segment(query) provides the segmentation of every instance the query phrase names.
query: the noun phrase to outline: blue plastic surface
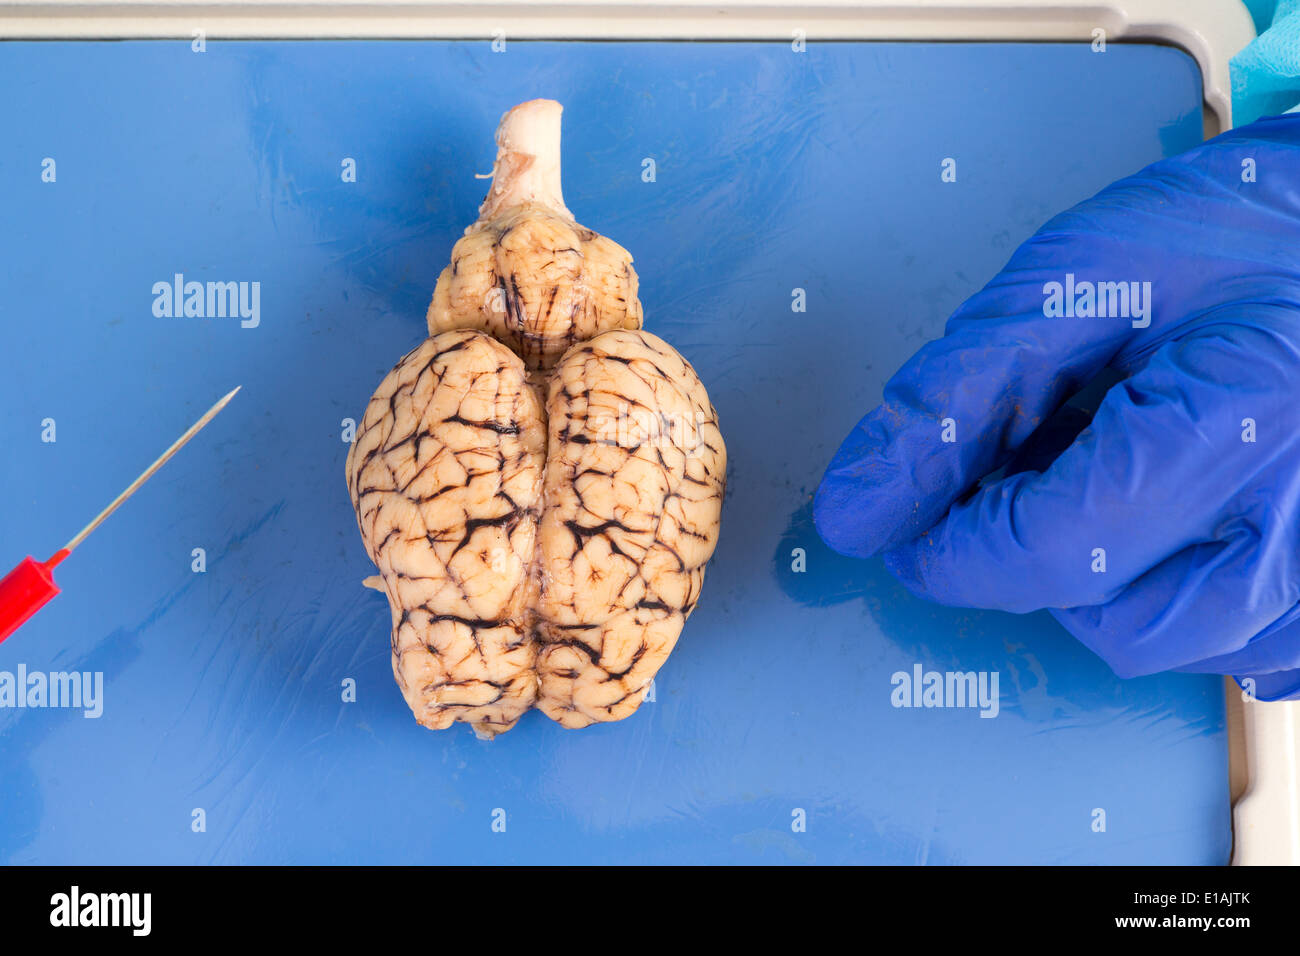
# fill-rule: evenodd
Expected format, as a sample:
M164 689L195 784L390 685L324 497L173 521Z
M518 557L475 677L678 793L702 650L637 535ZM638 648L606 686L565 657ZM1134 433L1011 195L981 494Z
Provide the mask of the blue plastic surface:
M876 562L842 560L820 544L810 522L810 496L839 439L879 397L884 379L1051 214L1152 160L1194 145L1201 134L1199 74L1186 55L1160 47L812 44L800 55L786 44L514 43L498 55L484 42L209 42L205 54L178 42L0 44L1 255L0 558L52 552L221 393L244 385L229 409L56 572L64 593L0 648L0 670L103 671L103 717L68 709L0 709L0 860L16 863L219 862L1226 862L1230 843L1222 682L1188 675L1121 682L1047 617L947 610L909 597ZM695 363L718 409L732 459L721 541L699 607L656 683L656 699L625 722L566 732L535 712L495 742L417 727L391 679L386 600L359 583L370 572L344 485L342 420L358 417L383 374L420 339L435 278L484 194L499 114L535 95L565 102L565 197L580 221L621 242L635 255L649 327ZM923 669L998 672L1000 712L892 707L892 674ZM260 321L155 317L153 285L186 280L260 282ZM943 159L957 160L957 183L941 182ZM806 289L807 311L792 312L793 289ZM346 157L356 159L357 182L340 179ZM41 181L44 158L55 159L56 182Z

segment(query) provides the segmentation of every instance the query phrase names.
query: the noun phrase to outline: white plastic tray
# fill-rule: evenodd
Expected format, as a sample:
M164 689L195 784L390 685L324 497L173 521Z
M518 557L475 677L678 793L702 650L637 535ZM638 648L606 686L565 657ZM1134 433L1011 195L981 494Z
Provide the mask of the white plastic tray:
M1254 36L1252 21L1243 4L1217 0L921 0L908 3L895 0L731 0L567 0L561 4L542 0L369 0L174 0L166 3L111 0L0 0L0 38L193 38L199 30L206 38L475 38L549 38L808 39L1094 41L1102 30L1106 42L1138 41L1168 43L1194 56L1202 72L1207 137L1231 127L1229 59ZM1234 808L1234 864L1300 864L1300 704L1237 703L1235 687L1230 686L1228 714L1241 795Z

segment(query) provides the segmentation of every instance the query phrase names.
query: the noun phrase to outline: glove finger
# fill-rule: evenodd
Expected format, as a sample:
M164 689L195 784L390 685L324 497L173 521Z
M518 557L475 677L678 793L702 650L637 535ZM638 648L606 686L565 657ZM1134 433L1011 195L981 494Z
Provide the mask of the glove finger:
M1168 343L1153 355L1145 368L1108 391L1090 427L1044 472L1024 471L983 487L926 533L886 553L885 564L913 593L944 604L1025 612L1046 607L1065 608L1108 604L1127 586L1177 553L1198 544L1218 542L1233 529L1220 526L1234 496L1248 488L1277 486L1278 494L1299 493L1300 475L1280 464L1296 441L1296 415L1290 406L1300 380L1300 356L1286 339L1265 327L1247 329L1227 322ZM1277 521L1272 502L1256 494L1241 506L1258 522ZM1243 442L1242 420L1256 417L1266 440Z
M1082 431L1090 425L1102 400L1111 388L1126 377L1113 369L1105 369L1082 391L1071 397L1018 448L1005 468L1004 475L1008 476L1025 471L1045 472L1050 466L1077 438Z
M814 521L825 543L840 553L863 558L906 541L932 526L959 495L1002 464L1066 398L1108 364L1128 333L1116 323L1067 322L1043 317L1042 267L1049 257L1081 258L1081 243L1063 251L1061 243L1038 239L1019 268L1009 268L953 315L946 335L922 347L885 386L882 404L862 419L842 443L825 472L814 501Z

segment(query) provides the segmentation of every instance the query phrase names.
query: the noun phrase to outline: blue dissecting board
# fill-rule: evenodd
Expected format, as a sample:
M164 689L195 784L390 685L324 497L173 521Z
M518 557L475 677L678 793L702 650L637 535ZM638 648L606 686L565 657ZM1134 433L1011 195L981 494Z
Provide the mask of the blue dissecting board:
M210 42L202 54L183 41L0 43L0 317L0 559L46 558L217 397L238 383L244 389L218 420L58 570L62 595L0 648L0 670L103 672L103 717L66 709L0 709L0 860L13 863L212 862L1226 862L1230 839L1222 681L1171 675L1122 682L1048 617L937 608L905 593L878 563L840 559L817 541L809 498L841 437L880 397L884 380L1052 214L1155 159L1192 147L1201 137L1200 73L1184 53L1149 46L813 43L800 55L786 43L523 43L494 54L487 42ZM722 534L699 608L656 683L656 699L624 722L571 733L535 713L495 742L417 727L391 679L386 599L359 583L370 572L344 485L342 420L358 416L384 373L424 336L424 310L454 241L476 216L501 112L537 95L565 103L565 199L580 219L634 253L649 327L693 361L718 408L731 459ZM891 707L891 674L924 669L999 672L1000 713ZM260 321L155 317L152 286L179 273L191 281L260 281ZM958 182L941 182L941 162L956 159ZM793 289L806 289L807 312L792 312ZM44 158L55 159L55 183L41 181ZM347 157L356 160L357 182L340 177Z

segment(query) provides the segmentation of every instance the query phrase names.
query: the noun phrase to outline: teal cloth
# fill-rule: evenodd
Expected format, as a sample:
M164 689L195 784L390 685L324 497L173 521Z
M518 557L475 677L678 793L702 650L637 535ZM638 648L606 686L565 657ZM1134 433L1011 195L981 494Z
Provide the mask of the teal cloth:
M1230 64L1233 102L1233 125L1242 127L1261 117L1287 112L1300 106L1300 0L1247 0L1246 4L1259 31L1258 36L1234 57Z

